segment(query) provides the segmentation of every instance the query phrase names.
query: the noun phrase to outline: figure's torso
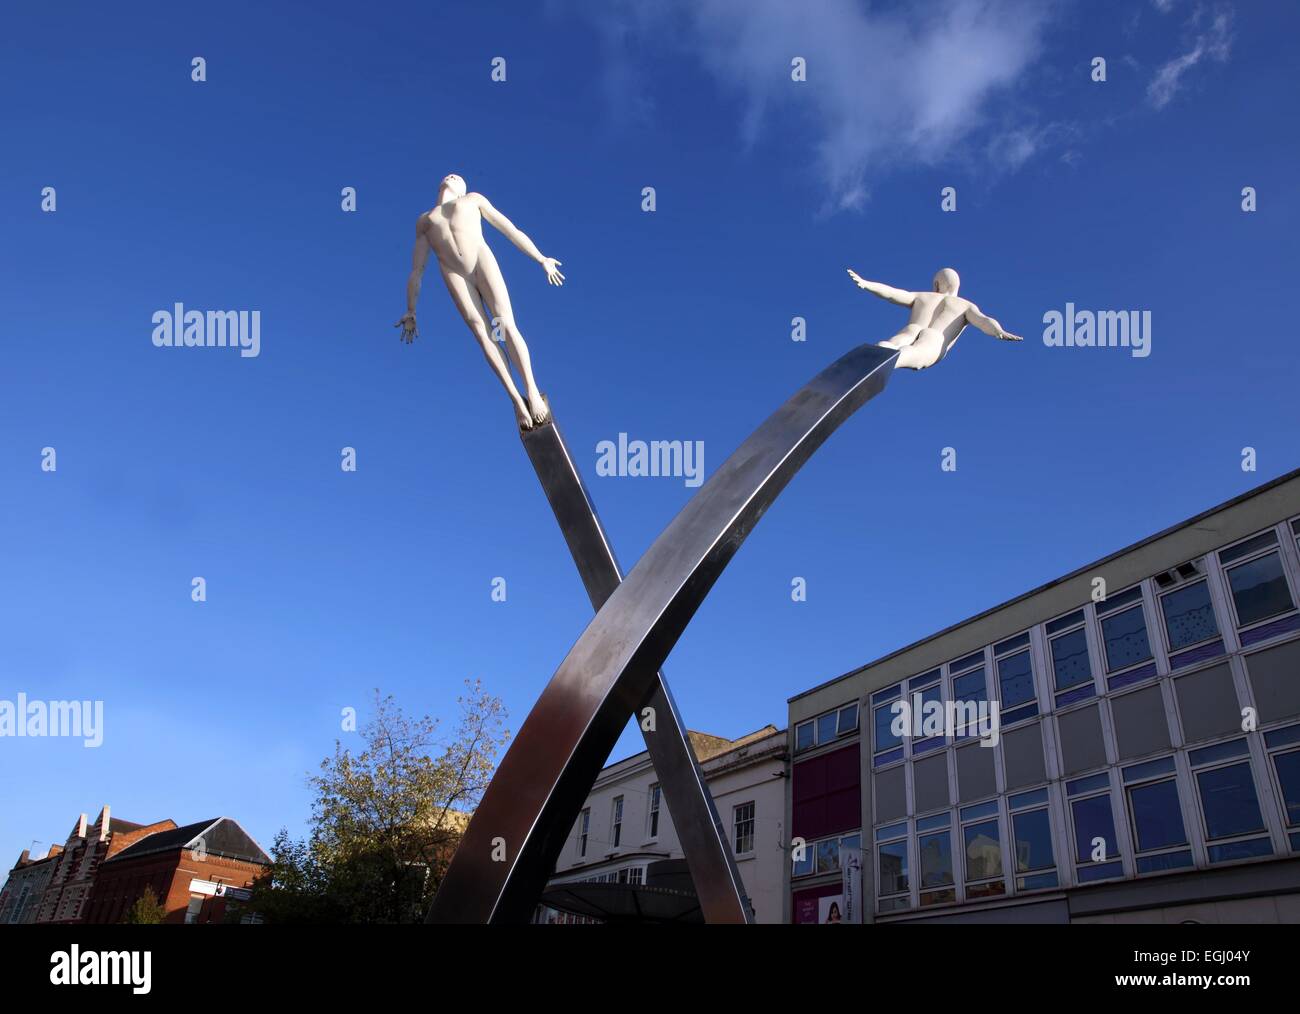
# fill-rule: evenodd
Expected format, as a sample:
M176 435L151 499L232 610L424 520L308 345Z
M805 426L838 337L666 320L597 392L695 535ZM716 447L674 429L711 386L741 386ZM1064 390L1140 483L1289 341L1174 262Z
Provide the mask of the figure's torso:
M941 331L949 344L955 339L966 325L965 315L971 304L965 298L934 292L922 292L917 294L912 304L910 324L923 329L928 328Z
M424 216L424 234L442 269L468 275L475 271L483 242L480 211L476 203L463 197L445 203L433 209Z

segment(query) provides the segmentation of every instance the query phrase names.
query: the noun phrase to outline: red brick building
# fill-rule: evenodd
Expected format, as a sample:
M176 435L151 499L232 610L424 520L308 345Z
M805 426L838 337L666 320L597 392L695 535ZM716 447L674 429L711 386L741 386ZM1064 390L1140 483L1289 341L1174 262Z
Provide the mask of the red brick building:
M34 923L58 855L62 850L62 845L53 844L43 858L31 859L30 850L24 850L11 870L4 886L0 891L0 925Z
M272 860L234 819L222 817L151 833L113 854L100 865L84 918L88 923L119 923L146 887L151 887L166 911L165 923L223 923L248 896L250 886Z
M87 827L87 815L82 813L62 849L52 860L53 865L34 920L39 923L75 923L83 921L86 906L99 868L108 859L148 835L177 827L173 821L166 820L146 825L111 818L110 808L104 805L93 827Z

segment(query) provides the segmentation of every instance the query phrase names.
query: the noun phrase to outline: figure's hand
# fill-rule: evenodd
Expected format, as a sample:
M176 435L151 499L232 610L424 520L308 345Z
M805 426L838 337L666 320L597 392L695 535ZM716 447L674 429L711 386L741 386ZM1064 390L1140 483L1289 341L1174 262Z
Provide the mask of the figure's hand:
M566 278L558 269L561 263L554 258L544 257L541 262L543 268L547 275L548 283L557 286L561 286Z
M847 273L859 288L867 289L867 281L864 279L851 269L847 269Z
M1023 341L1023 338L1009 332L1004 331L1000 331L997 337L1001 340L1018 342Z
M407 312L394 326L402 329L401 340L409 344L418 336L418 331L416 323L416 315L412 312Z

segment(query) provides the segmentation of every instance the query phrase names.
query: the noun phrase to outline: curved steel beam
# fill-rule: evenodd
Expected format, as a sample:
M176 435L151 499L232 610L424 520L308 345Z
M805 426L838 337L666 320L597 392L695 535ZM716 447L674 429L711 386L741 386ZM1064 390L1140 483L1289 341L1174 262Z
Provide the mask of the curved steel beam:
M439 922L526 922L535 905L584 801L632 711L642 703L654 686L656 672L714 583L761 516L816 449L856 410L885 386L898 352L865 344L846 354L793 395L734 452L673 520L602 607L566 657L524 723L483 796L435 898L428 920Z
M642 725L642 734L692 878L705 921L714 924L751 923L753 908L735 862L727 830L723 825L692 748L688 734L662 672L656 672L653 690L631 718L647 707L656 718L653 729ZM547 424L522 433L521 438L552 508L594 608L597 612L624 577L588 492L554 418Z

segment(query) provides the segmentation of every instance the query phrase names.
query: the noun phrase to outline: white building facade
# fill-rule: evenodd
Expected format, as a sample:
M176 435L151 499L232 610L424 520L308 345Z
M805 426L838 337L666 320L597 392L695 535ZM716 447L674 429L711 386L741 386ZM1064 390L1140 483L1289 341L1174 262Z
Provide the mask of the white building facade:
M689 737L729 839L737 865L758 922L778 923L783 920L785 853L782 830L788 769L788 741L785 731L770 725L734 741L691 731ZM606 767L599 776L566 843L548 888L580 883L646 885L649 865L684 858L675 826L648 753L644 751ZM585 922L602 920L542 905L534 920L545 923Z

